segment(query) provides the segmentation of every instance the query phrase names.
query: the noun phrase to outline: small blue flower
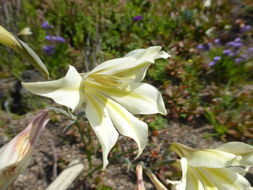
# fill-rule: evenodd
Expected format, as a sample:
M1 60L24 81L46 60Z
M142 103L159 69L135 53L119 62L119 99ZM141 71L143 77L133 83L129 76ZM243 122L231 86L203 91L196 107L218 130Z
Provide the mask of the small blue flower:
M248 59L249 56L245 54L240 55L241 57L242 58L245 60Z
M220 60L221 60L221 57L220 56L216 56L212 59L214 60L209 63L208 64L209 68L210 67L214 65Z
M197 50L198 49L202 50L206 48L205 47L203 44L198 44L197 46Z
M196 48L200 50L206 51L210 49L210 47L206 44L198 44Z
M54 41L54 36L50 35L48 35L44 38L49 41Z
M216 44L220 44L220 38L219 40L218 38L214 40L215 45Z
M216 62L214 61L210 61L212 62L208 63L209 68L210 67L216 64Z
M248 50L251 54L253 51L253 47L249 47L251 48L248 48Z
M235 59L235 63L242 63L240 62L244 61L244 59L240 57Z
M132 19L135 21L139 21L143 19L143 17L141 16L134 16Z
M230 41L232 42L228 42L226 45L230 47L239 48L243 45L242 44L241 42Z
M215 62L217 62L222 59L221 58L220 56L215 56L213 60Z
M53 55L55 51L55 46L51 45L47 45L42 48L45 53L49 55Z
M55 36L54 40L57 42L64 43L65 41L65 39L63 37L59 36Z
M66 40L62 37L60 36L56 36L48 35L44 38L47 40L53 42L57 42L64 43L65 41Z
M207 42L207 48L210 49L213 47L213 44L209 42L208 44Z
M236 39L235 37L234 42L241 42L243 40L239 37L237 38Z
M228 55L229 55L233 52L229 49L225 49L224 51L223 49L223 54Z
M42 28L47 29L52 29L54 27L52 26L47 22L49 21L44 21L41 25Z
M248 31L251 30L252 27L249 25L244 26L242 29L241 27L241 32L243 33Z

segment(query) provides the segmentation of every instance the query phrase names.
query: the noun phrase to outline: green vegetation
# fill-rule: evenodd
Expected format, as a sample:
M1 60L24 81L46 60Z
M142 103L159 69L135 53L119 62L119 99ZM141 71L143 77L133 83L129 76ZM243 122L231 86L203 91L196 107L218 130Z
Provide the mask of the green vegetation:
M17 34L19 30L25 27L30 27L33 33L31 36L23 36L23 40L30 44L43 60L49 70L52 80L61 77L65 74L68 65L72 65L78 68L81 73L91 70L95 65L109 59L122 56L131 50L156 45L162 46L164 50L172 54L172 58L168 60L160 60L149 69L147 79L162 91L168 111L167 120L171 121L184 122L190 125L198 125L204 122L213 126L215 135L221 136L232 135L238 138L243 138L252 134L253 108L252 89L253 75L252 50L250 42L253 34L247 20L234 20L252 12L253 8L251 4L245 0L241 2L244 6L242 12L231 16L232 4L228 1L214 1L210 7L204 7L203 0L192 1L188 0L156 0L152 1L146 0L121 1L113 0L96 0L92 1L64 0L41 1L37 0L23 0L21 4L16 5L6 1L12 8L0 20L3 26ZM21 64L23 60L14 53L5 48L0 47L1 56L0 61L0 78L15 77L24 80L25 71L33 69L30 65L25 63ZM163 117L155 117L150 124L151 128L157 130L164 128L167 124ZM29 108L23 109L22 113L40 107L37 102L31 104L32 95L26 95L22 102L29 98ZM47 38L49 36L59 36L65 39L64 43ZM48 22L50 28L41 27L44 21ZM11 96L4 96L9 100ZM0 102L4 104L5 98Z

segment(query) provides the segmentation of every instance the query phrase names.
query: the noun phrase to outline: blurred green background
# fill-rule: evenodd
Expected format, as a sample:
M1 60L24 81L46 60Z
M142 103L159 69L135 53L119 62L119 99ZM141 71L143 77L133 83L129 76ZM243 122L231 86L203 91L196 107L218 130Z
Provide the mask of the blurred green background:
M226 0L218 0L214 1L202 0L97 0L91 1L73 0L12 0L8 1L0 1L0 24L17 35L24 27L29 27L33 34L19 37L29 44L39 55L49 70L52 80L64 76L69 65L73 65L81 72L87 72L103 61L122 56L132 50L157 45L162 46L164 50L171 54L172 58L168 60L159 60L149 70L145 80L159 88L163 95L168 113L167 117L155 116L150 116L146 118L152 130L159 130L165 127L169 122L176 122L198 127L206 125L211 126L212 132L206 136L216 136L223 139L234 139L245 140L253 137L253 95L252 91L253 73L253 65L252 58L253 54L252 33L253 3L249 0L234 1ZM42 76L10 49L1 46L0 69L0 96L1 110L10 112L18 116L37 109L47 106L47 102L24 91L18 81L30 81L43 80Z

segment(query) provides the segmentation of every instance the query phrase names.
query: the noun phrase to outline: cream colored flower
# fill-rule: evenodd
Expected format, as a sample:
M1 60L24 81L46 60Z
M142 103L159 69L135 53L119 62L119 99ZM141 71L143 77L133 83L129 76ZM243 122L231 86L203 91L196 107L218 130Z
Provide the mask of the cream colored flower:
M11 48L17 52L22 56L27 59L30 64L31 64L37 69L41 72L48 78L49 78L49 74L45 66L41 60L35 52L24 42L16 37L16 36L9 32L4 28L0 25L0 44L2 44L6 46ZM26 31L27 33L27 28Z
M137 118L130 113L137 114L150 114L159 113L166 114L166 110L160 92L154 87L145 83L141 83L149 66L157 59L162 58L166 59L170 56L165 52L161 51L161 47L155 46L145 49L140 49L130 52L122 58L112 59L101 64L88 73L79 74L74 67L70 66L68 71L65 77L61 79L49 82L23 83L23 85L26 89L35 94L51 98L57 103L71 108L73 111L82 106L85 106L86 115L101 144L103 152L103 169L108 163L107 157L110 151L115 144L118 138L118 133L133 138L136 142L139 149L137 157L141 154L147 142L148 132L147 124Z
M171 150L177 153L181 157L182 179L179 181L174 181L168 180L168 182L174 185L177 190L252 190L250 183L235 168L236 167L247 165L247 166L252 165L252 160L243 160L249 158L248 154L252 153L252 146L243 143L235 142L232 143L227 143L216 149L193 149L178 143L173 143L171 146ZM232 145L236 145L233 151L229 151Z
M3 146L0 150L0 189L3 190L7 189L10 184L17 178L19 174L23 172L28 166L32 156L32 151L34 146L39 138L41 133L48 121L47 115L48 111L43 111L35 117L33 121L22 131L7 144Z
M23 28L23 29L19 31L18 35L32 35L33 34L30 28L28 27L27 27Z

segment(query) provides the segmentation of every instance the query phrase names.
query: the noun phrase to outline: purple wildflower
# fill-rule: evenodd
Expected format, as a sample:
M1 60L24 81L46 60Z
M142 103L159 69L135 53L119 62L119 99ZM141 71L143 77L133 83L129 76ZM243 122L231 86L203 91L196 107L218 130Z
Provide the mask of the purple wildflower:
M213 45L212 43L207 43L207 48L210 49L214 46Z
M48 35L44 38L49 41L54 41L54 36L50 35Z
M234 39L234 42L241 42L243 40L239 37L238 37Z
M220 56L215 56L213 60L214 62L218 62L221 58Z
M47 45L42 48L45 53L49 55L53 55L55 51L55 46L51 45Z
M64 43L65 41L65 39L63 37L59 36L55 36L54 40L57 42Z
M241 57L242 58L245 60L248 59L248 55L244 54L240 55Z
M229 57L233 57L236 56L236 53L232 52L231 51L228 55Z
M66 40L62 37L60 36L56 36L48 35L44 38L47 40L53 42L57 42L64 43L65 41Z
M240 57L235 59L235 63L242 63L240 62L244 61L244 59Z
M47 29L52 29L54 27L52 26L47 22L49 21L44 21L41 25L42 28Z
M206 47L202 44L198 44L197 47L197 49L204 50L205 48Z
M239 48L242 46L242 43L233 41L229 42L226 44L226 45L230 47Z
M198 44L197 47L197 49L205 51L209 50L211 48L207 45L209 44Z
M223 54L228 55L229 55L233 52L229 49L225 49L224 51L223 49Z
M132 19L135 21L139 21L143 19L143 17L139 15L140 16L134 16Z
M249 47L251 48L248 48L248 52L252 53L253 51L253 47Z
M216 64L216 62L214 61L210 61L212 62L208 63L209 68L210 67Z
M220 44L220 38L219 40L218 38L214 40L215 45L216 44Z
M249 25L244 26L242 29L241 27L241 32L243 32L243 33L248 31L251 30L251 26Z
M221 60L221 57L220 56L216 56L212 59L214 60L209 63L208 64L209 68L210 67L214 65L220 60Z

